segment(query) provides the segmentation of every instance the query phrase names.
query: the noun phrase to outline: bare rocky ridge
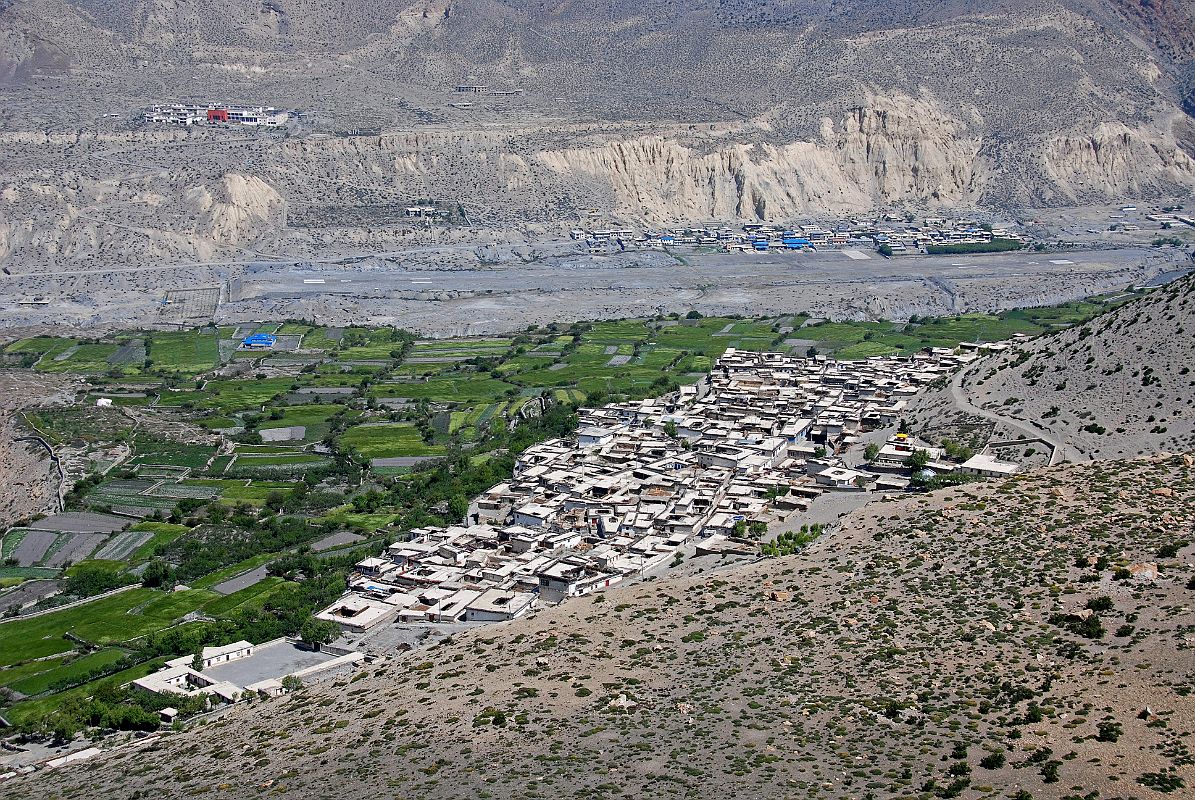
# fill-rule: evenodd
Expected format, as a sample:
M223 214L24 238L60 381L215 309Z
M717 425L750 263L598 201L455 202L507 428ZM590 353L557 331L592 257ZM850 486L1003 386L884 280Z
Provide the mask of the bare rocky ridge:
M242 708L189 732L5 785L12 799L87 795L255 797L263 793L354 798L376 797L380 787L400 796L572 797L807 796L836 797L1011 794L1022 788L1038 799L1071 796L1076 785L1098 797L1153 796L1159 780L1194 781L1189 739L1195 720L1190 684L1190 631L1185 608L1192 571L1195 476L1189 457L1163 456L1133 461L1072 466L865 507L798 556L642 585L576 600L522 620L478 629L364 671L348 682Z
M57 507L60 476L45 447L30 439L33 434L17 415L21 409L56 402L72 396L71 383L61 377L0 370L0 526L6 527L29 515Z
M785 220L882 208L1037 207L1188 195L1195 189L1195 127L1182 109L1190 61L1177 36L1184 7L1170 2L1156 35L1138 36L1137 14L1101 0L873 3L608 2L549 6L528 2L360 2L111 0L13 0L0 8L0 91L10 112L0 119L0 265L12 271L107 268L128 263L242 258L286 249L342 253L367 241L393 247L415 244L420 232L394 221L394 209L427 196L462 206L468 230L558 233L588 219L591 209L613 219L654 224L714 219ZM140 126L138 113L150 104L182 98L262 103L306 112L285 135L247 135L242 131L166 131ZM455 94L459 82L524 93L506 97Z
M1191 409L1195 391L1195 374L1190 363L1195 322L1195 278L1186 277L1079 327L1039 338L1027 344L981 362L969 369L960 386L971 404L1049 431L1074 458L1111 459L1158 451L1184 451L1195 447L1195 412ZM949 389L918 398L916 416L919 426L935 427L956 413Z

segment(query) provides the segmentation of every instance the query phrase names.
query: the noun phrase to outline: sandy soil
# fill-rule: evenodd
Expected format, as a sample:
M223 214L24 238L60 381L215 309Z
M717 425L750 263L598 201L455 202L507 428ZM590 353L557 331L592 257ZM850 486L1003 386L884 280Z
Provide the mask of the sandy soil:
M58 472L43 447L26 439L31 433L16 414L23 407L67 401L72 394L70 379L24 372L0 371L0 528L33 514L57 510L59 478Z

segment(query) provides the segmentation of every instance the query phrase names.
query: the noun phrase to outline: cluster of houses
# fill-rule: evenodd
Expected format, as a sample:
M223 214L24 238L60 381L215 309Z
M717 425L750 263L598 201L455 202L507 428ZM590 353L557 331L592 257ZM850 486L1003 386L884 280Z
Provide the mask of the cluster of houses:
M576 438L551 440L529 448L518 458L512 479L489 489L474 502L466 525L414 530L410 540L394 543L380 556L359 561L345 596L317 616L358 632L384 622L486 622L517 618L541 603L556 603L662 569L683 549L695 544L699 553L757 553L752 535L808 506L824 491L898 490L908 484L906 462L915 447L901 435L892 438L869 469L849 469L833 454L864 431L894 426L918 388L948 373L977 354L939 349L904 358L881 357L847 362L728 349L705 380L663 397L582 410ZM931 469L954 470L936 450L929 452Z
M736 229L724 226L683 227L641 232L627 228L575 229L570 233L573 239L585 242L591 253L619 250L667 249L673 247L716 247L728 252L812 251L830 248L847 248L886 249L893 253L920 252L933 245L988 243L995 239L1010 240L1024 244L1027 240L1018 232L965 219L927 218L920 224L881 220L845 220L826 225L814 223L785 227L762 223L747 223Z
M221 646L206 646L198 653L168 660L160 669L130 683L134 690L166 696L203 697L208 706L237 702L250 696L279 696L286 692L285 679L292 678L304 683L326 679L354 668L365 660L365 654L343 648L311 649L292 639L282 638L256 645L244 640ZM162 710L162 722L172 722L177 711L170 707Z
M221 103L177 103L155 105L143 114L145 122L155 124L174 124L188 126L214 124L234 125L248 127L280 127L286 125L290 118L289 112L271 107L233 105Z

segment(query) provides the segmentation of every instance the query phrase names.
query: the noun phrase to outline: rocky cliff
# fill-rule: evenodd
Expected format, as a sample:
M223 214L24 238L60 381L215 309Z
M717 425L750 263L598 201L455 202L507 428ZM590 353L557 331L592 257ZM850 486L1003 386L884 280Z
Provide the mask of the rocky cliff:
M0 6L0 86L12 113L0 117L5 156L0 171L0 266L22 272L168 260L254 258L257 250L305 255L363 246L401 248L413 235L394 210L423 197L459 207L465 225L504 233L566 229L593 211L611 217L657 224L701 220L776 220L889 208L1036 207L1182 196L1195 192L1195 126L1182 110L1186 49L1144 41L1120 4L1098 0L1003 0L998 4L906 0L897 6L857 0L829 7L787 0L759 4L607 0L591 4L425 0L348 1L339 7L293 0L13 0ZM148 130L137 122L146 104L187 97L266 103L305 111L286 136ZM458 82L523 90L512 98L455 94ZM1165 31L1177 31L1182 9L1168 2Z

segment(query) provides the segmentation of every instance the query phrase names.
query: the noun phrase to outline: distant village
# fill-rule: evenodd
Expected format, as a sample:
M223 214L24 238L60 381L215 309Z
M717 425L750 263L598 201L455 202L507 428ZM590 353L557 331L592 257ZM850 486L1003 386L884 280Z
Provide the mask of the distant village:
M514 477L479 496L464 526L413 529L409 540L392 544L381 556L359 561L343 597L316 616L358 633L383 623L493 622L518 618L541 604L554 604L665 569L680 550L692 546L698 554L758 555L758 538L772 526L809 507L824 492L900 491L910 484L908 460L919 449L929 475L958 471L987 476L1011 475L1019 466L981 453L960 464L947 461L937 448L915 446L903 433L892 436L865 468L849 468L835 453L859 441L861 432L894 427L918 389L978 357L978 345L960 352L939 348L907 358L880 357L850 362L728 349L706 380L663 397L582 410L577 437L547 441L526 450L517 461Z
M841 249L850 257L867 258L859 249L877 250L888 256L925 252L931 247L955 245L992 245L994 241L1003 249L1019 249L1032 243L1023 233L969 219L926 218L917 225L903 217L888 216L877 220L843 220L825 226L815 223L786 227L763 223L746 223L736 228L715 225L639 231L631 228L613 228L575 229L570 232L572 239L584 242L591 253L613 252L623 250L661 250L677 247L704 247L733 252L817 251L821 249Z
M195 125L226 125L248 127L281 127L286 125L292 116L290 112L272 107L231 105L223 103L177 103L154 105L142 115L145 122L153 124L180 125L189 127Z

